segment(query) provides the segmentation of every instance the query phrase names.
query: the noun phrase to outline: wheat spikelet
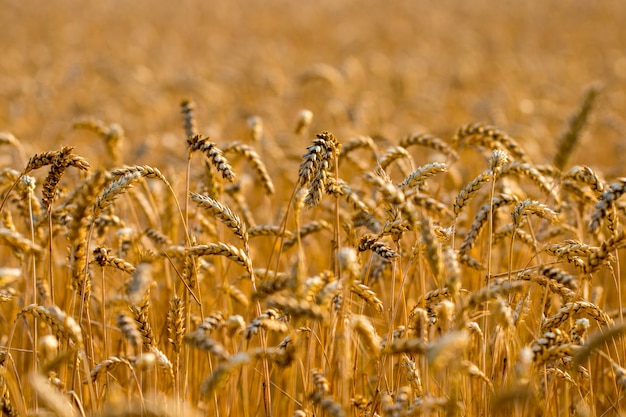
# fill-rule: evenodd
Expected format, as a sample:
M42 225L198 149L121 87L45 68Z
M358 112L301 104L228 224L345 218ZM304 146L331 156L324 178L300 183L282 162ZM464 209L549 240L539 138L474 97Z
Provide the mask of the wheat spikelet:
M326 188L327 177L332 175L331 169L334 164L334 160L338 157L340 150L340 146L333 134L328 132L323 132L316 135L316 138L312 140L313 144L308 147L306 152L303 156L303 161L300 167L298 176L299 187L310 186L304 201L309 208L319 204L322 195Z
M106 359L96 364L96 366L91 370L89 378L94 382L102 375L104 375L107 373L112 372L122 364L132 370L132 365L128 359L124 357L115 356L111 356ZM87 378L82 382L87 384Z
M268 274L269 271L255 270L255 276L264 278L256 287L256 291L253 295L253 300L259 300L264 299L273 294L288 288L293 285L293 279L288 273L282 273Z
M244 241L244 245L247 245L248 240L248 236L245 225L237 215L233 213L230 208L209 197L194 193L190 193L192 201L193 201L200 207L207 210L212 215L223 223L237 236Z
M365 316L352 314L350 317L350 325L352 330L361 336L362 342L369 352L375 357L380 354L380 349L381 339L376 332L376 331L370 320L368 320Z
M498 174L500 177L524 175L533 182L538 189L546 195L558 202L559 200L558 195L555 191L553 186L547 181L535 167L529 164L516 162L511 163L503 166L499 169Z
M478 237L483 229L489 217L490 208L493 216L498 209L505 206L515 203L518 201L516 197L505 194L500 194L499 196L492 198L491 203L489 204L485 204L480 208L473 221L469 231L466 235L462 244L459 250L462 254L469 252L474 246Z
M107 266L112 267L124 272L132 275L136 270L135 266L124 260L120 258L114 257L109 255L111 249L102 247L98 247L93 250L94 258L92 262L94 262L103 267Z
M267 236L273 236L278 237L293 238L293 233L287 230L283 230L282 226L268 225L259 225L252 227L248 228L248 237Z
M407 176L397 187L403 190L421 187L426 180L431 177L439 173L447 172L447 164L443 163L434 162L425 165L417 169Z
M411 159L410 155L406 149L400 146L395 146L387 149L378 162L381 168L385 170L394 162L400 159L404 158Z
M130 279L126 288L126 295L130 303L137 305L147 298L147 292L153 281L152 269L152 263L143 261L139 263Z
M181 113L183 117L183 128L188 139L198 135L197 126L195 118L195 103L191 100L183 100L180 105L181 109Z
M250 259L244 252L234 246L220 242L203 245L198 245L185 249L186 254L199 257L206 256L223 256L238 264L246 269L252 278L254 275Z
M267 305L271 308L276 308L296 318L301 317L305 317L316 320L325 321L327 317L327 313L318 305L305 300L301 300L295 297L284 296L280 295L274 295L267 299Z
M129 308L132 315L136 323L138 331L141 333L144 347L149 350L152 347L156 346L155 336L153 332L152 327L149 321L149 301L145 301L138 305L131 305Z
M611 253L616 250L626 246L626 234L622 231L602 242L599 248L594 248L587 258L587 262L583 270L587 273L594 273L603 264L608 263L612 258Z
M369 287L361 282L357 281L353 281L351 287L351 291L356 294L375 310L379 313L382 313L384 307L383 302L379 299L374 291Z
M237 369L250 362L250 358L248 354L244 352L238 353L230 357L219 365L213 372L200 386L200 392L203 396L207 396L214 392L219 391L226 383L228 379Z
M595 194L596 196L600 196L605 190L606 186L605 184L591 168L583 165L584 166L576 166L571 169L568 173L564 175L563 179L566 180L570 179L584 184L588 185Z
M421 219L421 229L422 239L425 245L425 256L434 278L436 282L440 282L441 277L443 270L443 257L441 251L441 246L435 237L433 230L432 222L430 218L426 217Z
M479 191L481 187L492 179L493 174L490 169L480 174L462 189L456 198L453 207L454 214L458 216L462 210L467 204L472 197Z
M356 158L351 155L352 152L359 149L367 149L372 152L374 159L378 159L377 155L378 153L378 147L372 138L368 136L359 136L348 139L345 143L342 144L341 151L339 155L339 164L344 160L348 160L353 164L357 166L363 171L367 171L368 167L359 159Z
M485 287L478 291L471 294L466 300L463 309L472 309L485 302L493 300L501 296L507 296L521 291L525 289L526 285L524 282L520 281L496 280L492 280L489 286Z
M575 291L578 289L578 281L574 276L563 271L557 267L551 266L541 266L538 272L542 275L558 284L563 285L572 290Z
M330 230L331 228L329 223L323 220L313 221L302 226L295 234L300 236L300 240L307 236L324 230ZM283 240L283 249L285 250L295 245L299 240L295 237L294 237Z
M68 153L74 148L70 147L65 147L60 151L51 151L33 155L29 160L22 174L25 175L34 170L41 168L45 166L54 164L56 160L62 163L66 167L72 166L81 170L87 170L90 166L88 162L82 157Z
M167 314L166 325L167 326L168 340L172 346L172 349L176 356L180 355L184 335L185 333L185 318L184 301L175 294L173 294L170 300L170 307Z
M448 144L440 138L428 134L416 133L407 136L400 141L399 146L406 148L416 145L433 149L443 154L452 162L456 161L459 157L456 151Z
M0 241L5 244L11 247L12 250L18 253L27 254L35 253L35 254L43 252L43 248L37 244L26 238L19 233L15 231L5 228L0 227Z
M589 88L584 94L582 102L578 110L570 119L567 128L558 140L557 151L553 161L553 165L560 170L564 169L570 157L573 150L579 141L583 128L586 123L596 98L600 92L599 87L594 85Z
M83 338L81 329L73 318L61 310L56 306L52 306L48 308L36 304L32 304L21 309L17 315L16 319L26 314L30 314L34 317L39 319L46 323L52 330L57 338L72 341L81 350L83 346Z
M109 184L101 193L97 198L93 214L93 217L96 218L118 198L134 185L142 176L142 172L136 171L123 176Z
M492 126L486 125L479 123L475 123L462 126L457 132L454 139L457 146L463 144L467 145L476 144L495 150L501 145L514 157L519 160L524 162L528 159L526 154L516 141L503 131Z
M137 323L132 317L128 316L126 312L121 312L116 315L116 323L121 332L122 336L128 341L136 352L143 343L143 337L141 333L138 328Z
M587 301L568 302L554 315L545 319L542 324L542 328L544 331L556 328L566 321L571 317L584 313L595 320L602 325L610 325L614 322L605 312L596 305Z
M398 258L400 255L396 252L383 243L378 241L377 242L377 238L366 235L362 237L358 246L358 251L363 252L369 250L377 254L385 259L391 259Z
M184 336L184 342L189 345L208 352L217 358L221 360L227 360L230 356L224 347L219 343L213 339L208 337L201 331L194 331Z
M30 374L29 379L30 385L34 391L44 407L48 409L51 413L57 417L72 417L77 415L76 411L72 405L59 390L52 386L52 385L47 378L40 374L34 372Z
M484 382L488 387L491 392L494 392L494 387L491 379L474 364L471 362L466 360L462 360L460 364L462 370L470 376L478 379Z
M549 289L550 291L563 297L563 299L567 302L571 301L576 297L576 293L567 287L563 284L551 279L547 276L534 274L529 271L524 271L517 275L516 279L521 280L531 281Z
M73 124L73 129L86 129L100 136L105 142L106 148L110 158L110 165L115 166L119 164L120 160L120 147L125 138L124 130L120 125L115 123L107 124L99 120L91 118L86 118L78 121Z
M288 331L288 326L284 321L280 320L281 314L275 309L270 308L250 322L246 328L243 336L248 340L259 332L260 329L264 329L272 331L283 332Z
M273 183L265 165L257 151L251 146L234 142L223 149L224 154L231 152L239 153L244 156L251 166L260 180L265 190L266 194L270 196L274 194L275 190Z
M238 288L232 285L223 285L222 289L229 297L244 307L248 307L250 303L247 296Z
M215 143L209 141L209 138L198 135L188 138L189 152L199 151L205 154L215 169L221 173L223 179L225 179L232 183L235 180L236 176L231 166L223 155L223 151L217 147Z
M514 210L511 214L514 225L519 225L524 217L530 214L533 214L551 223L557 222L557 213L545 205L535 200L527 199L517 204Z
M591 220L588 227L588 231L593 234L596 234L603 220L609 218L611 213L614 209L615 203L626 191L626 178L619 178L616 183L609 185L607 190L601 195L600 199L595 207L595 211L592 215Z

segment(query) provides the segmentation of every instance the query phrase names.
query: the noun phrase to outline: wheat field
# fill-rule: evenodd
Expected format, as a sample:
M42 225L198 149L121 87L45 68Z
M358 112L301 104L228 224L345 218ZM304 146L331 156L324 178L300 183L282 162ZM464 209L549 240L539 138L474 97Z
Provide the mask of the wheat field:
M626 416L626 347L621 262L626 241L626 176L620 156L625 152L626 116L626 2L445 0L440 2L355 0L306 2L283 0L48 2L0 0L0 151L0 408L6 416L512 416Z

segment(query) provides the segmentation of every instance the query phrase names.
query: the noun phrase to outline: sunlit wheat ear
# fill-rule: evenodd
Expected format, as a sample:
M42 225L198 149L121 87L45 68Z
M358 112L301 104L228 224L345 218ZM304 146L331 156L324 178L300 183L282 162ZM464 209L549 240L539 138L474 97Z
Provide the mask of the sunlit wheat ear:
M254 276L251 262L249 257L241 250L234 246L220 242L204 245L198 245L187 248L175 247L166 249L166 253L170 253L173 255L182 255L186 254L199 257L206 256L223 256L245 268L248 272L250 277Z
M551 223L558 221L558 214L545 205L534 200L525 200L517 204L511 215L515 225L519 225L525 216L533 214Z
M183 128L187 138L191 138L198 135L197 125L195 118L195 103L191 100L183 100L180 105L181 109L181 113L183 118Z
M529 164L524 163L520 163L516 161L501 167L498 172L498 177L506 177L510 176L519 177L523 176L528 178L540 191L557 202L560 200L553 184L542 175L537 168Z
M253 295L253 300L259 300L264 299L273 294L293 286L295 282L291 275L283 272L273 273L267 273L270 271L260 270L255 270L255 276L262 278L260 283L257 284L256 291Z
M156 347L156 339L149 320L149 305L150 305L148 301L144 301L139 305L131 305L129 308L133 318L136 322L137 328L141 334L144 348L149 349L152 347Z
M231 166L228 161L223 155L223 151L214 143L210 141L208 137L203 137L199 135L197 135L188 138L189 151L192 152L199 151L207 156L213 167L221 174L223 178L230 182L234 182L236 176Z
M481 173L462 189L456 198L453 207L454 214L458 216L469 201L482 187L484 185L491 180L493 175L490 169Z
M92 262L97 264L102 267L112 267L131 275L135 272L136 268L131 264L123 259L119 258L109 255L111 249L102 247L98 247L93 250L93 260Z
M59 160L60 157L66 168L70 166L83 170L87 170L90 166L88 162L83 158L77 155L71 154L67 150L71 151L72 147L65 147L58 151L51 151L33 155L29 160L22 174L24 175L34 170L41 168L45 166L54 164L55 160Z
M545 331L556 328L566 321L571 317L574 318L580 314L585 314L595 320L601 325L612 325L613 321L608 314L595 304L587 301L568 302L554 315L545 319L542 324L542 330Z
M109 166L117 166L120 162L120 158L121 146L125 139L124 129L119 124L115 123L107 124L100 120L92 118L85 118L77 121L73 124L73 129L84 129L92 132L98 135L105 141L105 145L110 158Z
M97 197L93 215L95 219L120 196L125 193L142 177L141 173L136 171L123 176L109 184L109 186L103 190L101 194Z
M551 279L544 275L538 275L537 273L530 271L523 271L517 275L516 279L521 280L531 281L549 289L550 291L563 297L564 301L569 302L575 298L576 294L573 290L567 287L563 284Z
M41 320L49 326L57 338L63 340L69 340L74 343L79 350L83 348L83 340L82 331L74 319L56 306L52 306L48 308L36 304L32 304L23 308L17 315L16 319L26 314L29 314Z
M557 267L553 266L543 266L539 268L539 273L549 279L559 284L563 285L572 290L575 291L578 289L578 281L575 276L571 275Z
M91 370L89 378L94 382L98 380L99 377L113 371L117 368L122 365L132 370L132 364L128 359L124 357L114 356L110 356L110 357L96 364L96 366ZM87 384L87 378L82 382Z
M258 333L262 329L279 332L287 332L289 328L286 323L282 314L276 309L270 308L250 322L246 328L243 336L248 340Z
M0 242L11 247L14 252L19 256L19 254L24 254L41 253L43 250L43 248L29 239L25 237L18 232L5 228L0 227Z
M153 281L152 270L152 266L150 262L140 262L136 267L136 269L128 282L126 289L126 295L130 303L137 305L141 303L147 296L147 292Z
M491 200L491 204L485 204L480 208L473 221L469 231L468 231L460 248L460 253L468 253L474 246L489 218L490 209L494 213L500 208L512 204L517 203L518 199L516 197L505 194L500 194L499 196L495 197Z
M402 147L398 146L394 146L387 149L380 159L379 159L378 163L383 170L385 170L394 162L404 158L411 160L412 159L410 155L406 149Z
M170 300L170 307L167 313L167 339L172 346L172 350L176 355L180 355L180 351L183 343L183 337L185 334L185 306L182 298L179 298L175 293Z
M582 166L575 166L567 173L563 176L563 180L567 180L570 179L574 181L588 185L591 190L599 197L605 191L606 185L604 182L590 167L584 165Z
M300 240L301 239L312 234L317 233L324 230L331 230L331 225L327 222L323 220L318 221L313 221L302 226L296 234L300 236ZM283 249L285 250L295 245L298 241L297 237L293 237L284 240L283 245Z
M623 337L626 333L626 324L617 324L601 331L588 338L586 342L582 348L575 353L573 363L575 365L580 365L585 364L591 355L599 349L613 342L618 338Z
M267 300L268 307L278 309L295 318L303 317L324 322L328 317L327 311L325 311L317 304L291 296L274 295Z
M607 264L613 259L612 252L625 246L626 246L626 235L622 230L620 232L603 241L599 248L594 248L588 257L584 270L585 272L590 273L597 271L602 265Z
M224 347L220 343L204 334L204 332L199 330L186 334L183 340L187 344L194 347L208 352L217 358L221 360L227 360L230 356Z
M466 373L470 376L479 380L483 381L487 386L492 393L494 390L493 384L490 378L474 364L467 360L463 360L460 364L462 371Z
M305 200L309 199L313 203L318 202L315 195L323 193L326 185L325 180L327 176L332 175L331 171L334 161L339 154L340 150L340 146L337 140L333 134L328 132L323 132L316 135L316 138L311 141L312 145L308 146L305 153L302 158L303 160L299 168L298 181L300 187L304 187L309 186L309 192Z
M421 146L435 150L446 156L450 162L457 161L459 157L457 153L450 145L440 138L427 134L419 133L415 133L407 136L400 141L399 146L406 148L413 146Z
M464 309L469 310L475 308L484 302L493 300L500 296L505 297L526 290L527 284L522 281L509 281L505 279L501 279L492 281L489 286L483 288L476 292L471 293L469 297L465 300Z
M447 164L438 162L433 162L420 167L407 176L398 186L400 189L405 190L414 188L418 188L423 185L425 181L435 175L443 172L447 172Z
M130 317L129 313L124 311L117 314L116 317L116 323L121 332L123 338L127 340L130 344L135 352L139 352L139 348L143 343L143 338L141 333L138 328L137 323L132 317Z
M243 155L253 169L264 188L267 195L273 195L275 191L274 185L268 172L266 167L257 151L251 146L243 144L237 142L233 142L223 149L224 154L235 153Z
M21 150L22 148L21 142L10 132L5 131L1 131L3 132L0 132L0 145L9 145Z
M368 136L357 136L347 140L346 142L342 144L341 151L338 158L340 165L344 161L348 161L353 165L357 166L362 171L366 171L370 169L368 165L362 160L352 155L353 151L361 149L369 150L372 155L372 160L378 159L378 147L372 138Z
M498 147L502 147L516 159L523 162L527 161L527 155L519 145L517 141L501 130L491 126L478 123L464 125L457 132L454 139L457 146L465 145L466 146L475 144L481 146L491 149L498 149Z
M394 259L399 257L400 255L395 251L390 248L382 242L379 242L376 237L367 236L363 236L358 246L358 252L371 251L386 259Z
M307 109L303 109L298 112L296 121L296 125L294 131L295 134L300 134L311 125L313 118L313 112Z
M380 349L381 339L376 332L375 328L369 319L362 315L350 315L350 324L352 331L357 333L359 335L363 345L369 353L376 357L380 354Z
M626 192L626 178L619 178L616 182L608 186L605 192L601 195L600 199L596 205L595 210L592 215L591 220L588 227L588 231L592 234L597 234L603 221L611 216L615 206L616 201Z
M203 396L207 396L214 392L217 392L224 387L231 375L233 375L240 368L250 362L250 357L248 353L244 352L240 352L229 357L226 361L222 362L200 386L200 392Z
M421 379L418 368L416 366L415 362L407 355L403 353L401 362L403 369L404 367L405 376L416 396L423 396L423 388Z
M583 99L579 108L572 116L569 120L567 127L558 140L557 151L553 161L553 165L560 170L564 169L573 151L580 139L584 127L586 123L595 101L600 92L600 85L592 85L584 94Z
M69 417L76 416L77 412L65 396L56 388L52 385L46 377L38 373L32 372L29 377L30 386L33 389L42 405L51 412L51 414L57 417Z
M193 201L200 207L208 211L213 216L223 223L238 237L243 240L245 246L247 247L248 241L248 235L245 224L241 220L231 209L218 201L206 196L194 193L190 193L192 201Z
M382 301L372 289L366 285L358 281L353 281L351 287L351 291L357 295L367 303L372 308L379 313L383 313L384 305Z
M234 301L240 305L247 308L249 306L250 302L246 294L237 287L233 285L224 284L221 289L225 292L224 293L227 295Z

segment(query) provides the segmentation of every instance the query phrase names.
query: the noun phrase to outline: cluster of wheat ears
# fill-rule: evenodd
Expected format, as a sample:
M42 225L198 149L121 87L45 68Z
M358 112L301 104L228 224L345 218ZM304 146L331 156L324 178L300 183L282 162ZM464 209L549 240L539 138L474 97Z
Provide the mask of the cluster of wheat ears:
M398 141L366 136L339 139L329 132L308 132L313 113L300 112L295 134L311 139L294 171L263 134L262 119L250 119L248 139L225 144L198 131L194 104L186 100L181 107L188 161L185 171L165 175L155 166L127 164L120 149L125 136L122 127L93 119L79 120L74 127L91 131L106 142L105 169L95 169L69 146L31 156L23 166L4 167L0 173L0 298L1 302L0 407L5 415L116 415L312 416L545 415L610 415L625 410L626 367L619 249L626 245L622 220L626 206L618 200L626 191L626 178L606 179L589 167L568 164L599 90L591 87L567 123L552 164L535 164L520 142L496 127L476 123L460 127L449 141L426 133L410 134ZM0 145L21 148L19 140L9 133L1 133Z

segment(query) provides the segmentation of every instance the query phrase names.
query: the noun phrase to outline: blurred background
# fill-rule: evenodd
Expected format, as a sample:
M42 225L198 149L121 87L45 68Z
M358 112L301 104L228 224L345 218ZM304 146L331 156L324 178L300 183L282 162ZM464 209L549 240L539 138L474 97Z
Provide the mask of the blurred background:
M395 142L407 134L420 131L450 138L458 127L471 121L494 124L518 139L539 164L550 160L568 117L578 108L583 92L591 83L600 82L604 86L582 145L571 162L589 164L602 170L606 176L626 175L614 160L624 150L626 121L626 1L606 0L600 2L547 0L539 2L503 1L318 0L314 1L265 0L159 1L140 0L78 1L0 1L0 131L10 131L25 144L27 154L46 151L67 143L76 146L75 152L94 162L105 146L93 133L71 128L76 119L91 117L120 124L126 132L125 163L175 164L186 159L180 109L182 99L195 100L199 129L219 143L250 138L247 120L254 115L263 120L264 135L301 156L309 138L293 134L299 109L307 108L315 114L309 134L329 129L342 141L354 135L378 135Z

